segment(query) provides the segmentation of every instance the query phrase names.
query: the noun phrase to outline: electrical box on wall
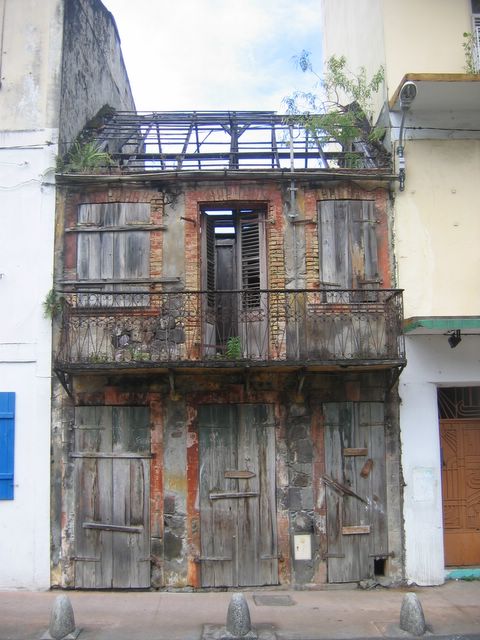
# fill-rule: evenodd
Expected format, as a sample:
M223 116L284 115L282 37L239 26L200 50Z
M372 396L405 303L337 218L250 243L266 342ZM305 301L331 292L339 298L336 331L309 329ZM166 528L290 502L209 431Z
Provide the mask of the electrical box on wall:
M311 560L312 556L311 545L311 534L299 534L294 536L294 560Z

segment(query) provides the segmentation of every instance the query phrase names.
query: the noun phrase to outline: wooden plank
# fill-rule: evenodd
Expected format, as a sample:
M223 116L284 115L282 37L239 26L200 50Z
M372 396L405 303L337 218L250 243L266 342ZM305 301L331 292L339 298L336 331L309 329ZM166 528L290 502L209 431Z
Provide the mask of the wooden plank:
M254 477L255 475L253 472L245 470L227 470L224 474L225 479L226 478L239 479L248 479Z
M122 527L128 526L130 522L130 512L131 506L130 493L131 489L130 460L112 460L113 468L113 511L112 518L114 523ZM132 588L131 571L131 542L132 534L116 532L113 535L113 565L112 588Z
M221 492L217 493L209 493L209 500L235 499L257 497L259 496L259 492Z
M369 538L369 555L378 556L388 554L387 496L386 487L385 448L384 404L378 402L362 403L360 409L360 424L368 439L369 454L374 465L367 477L362 480L366 486L366 492L370 496L369 513L369 520L371 527L371 534Z
M152 454L145 454L125 453L91 452L83 452L75 451L68 455L72 458L91 458L114 459L150 459L153 457Z
M352 525L348 526L342 526L342 535L349 535L370 534L370 525Z
M70 227L65 229L65 233L77 233L81 234L86 233L95 233L99 234L107 232L130 232L134 230L139 231L163 231L168 229L167 225L149 224L143 225L139 224L137 225L120 226L105 228L100 228L93 226L84 226Z
M256 409L265 413L258 418L258 449L260 474L259 481L260 496L259 503L260 528L259 535L259 548L260 556L258 580L260 584L278 584L278 546L276 508L276 470L275 466L276 452L274 421L274 409L272 405L265 405L264 408Z
M96 522L83 522L83 528L90 529L95 529L109 531L114 531L130 533L140 533L144 530L144 526L136 526L118 525L108 524Z
M237 426L237 444L238 466L251 469L255 475L251 478L238 481L238 487L244 489L246 493L255 492L256 496L252 499L238 500L237 513L237 557L236 562L237 586L250 586L259 584L260 551L259 547L261 535L259 490L259 478L264 472L260 467L261 463L259 454L262 425L262 405L245 404L237 406L238 421Z
M368 455L368 449L366 448L344 448L343 451L343 455L346 456L364 456Z

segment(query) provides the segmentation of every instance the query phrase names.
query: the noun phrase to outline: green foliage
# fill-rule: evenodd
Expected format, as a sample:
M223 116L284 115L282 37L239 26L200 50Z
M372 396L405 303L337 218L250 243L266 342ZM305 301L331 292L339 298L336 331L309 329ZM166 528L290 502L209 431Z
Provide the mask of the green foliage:
M480 71L477 67L477 57L476 42L475 35L470 32L463 32L463 41L462 46L464 50L465 59L465 63L464 68L465 72L469 74L476 74Z
M302 72L311 74L316 78L313 92L295 92L283 99L287 114L287 122L300 125L308 130L316 142L335 141L341 145L343 151L353 157L345 158L353 167L358 161L358 155L352 153L352 143L358 140L371 142L378 141L384 134L383 130L371 126L374 96L379 90L384 79L384 70L381 66L372 77L368 78L365 68L361 67L356 75L348 70L346 58L333 56L327 60L325 74L322 79L312 67L309 52L303 51L297 59L297 63Z
M230 337L227 341L225 355L226 358L231 359L238 359L242 357L242 347L240 338L236 336L237 337Z
M45 318L53 319L57 317L61 312L63 308L64 301L63 297L58 295L54 289L51 289L47 294L42 304Z
M101 150L97 143L92 141L84 143L75 140L64 163L61 159L57 163L57 169L63 172L72 173L83 173L104 167L111 167L114 163L109 153Z

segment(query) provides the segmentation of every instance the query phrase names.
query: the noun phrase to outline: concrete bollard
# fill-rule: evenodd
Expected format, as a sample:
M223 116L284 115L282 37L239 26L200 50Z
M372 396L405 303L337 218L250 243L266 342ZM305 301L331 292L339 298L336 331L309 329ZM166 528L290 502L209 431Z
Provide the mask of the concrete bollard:
M259 637L256 632L252 629L249 609L248 604L243 593L234 593L228 608L225 632L221 637L221 640L254 640Z
M426 625L422 606L416 594L411 592L405 595L402 604L400 615L400 628L409 633L416 636L421 636L425 634L427 628Z
M60 595L55 600L51 612L49 630L42 636L41 640L75 640L79 635L81 630L75 627L74 612L69 598L65 595Z

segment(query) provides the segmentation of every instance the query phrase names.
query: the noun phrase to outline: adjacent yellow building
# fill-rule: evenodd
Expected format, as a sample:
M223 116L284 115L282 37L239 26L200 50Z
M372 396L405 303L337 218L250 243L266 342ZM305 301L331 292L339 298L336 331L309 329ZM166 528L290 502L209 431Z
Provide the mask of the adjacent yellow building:
M420 584L440 584L453 567L480 566L480 499L478 495L480 448L480 270L478 196L480 169L480 82L479 67L480 4L478 0L361 0L322 0L324 60L333 55L345 55L353 73L363 65L370 76L382 65L386 76L383 89L376 97L374 120L386 128L385 145L391 150L394 172L399 176L392 193L391 217L398 286L404 289L404 315L408 365L400 377L402 460L404 480L404 529L406 556L405 579Z

